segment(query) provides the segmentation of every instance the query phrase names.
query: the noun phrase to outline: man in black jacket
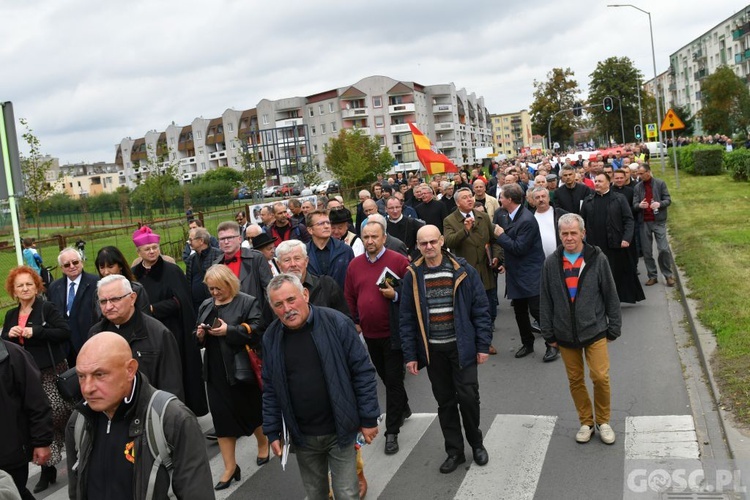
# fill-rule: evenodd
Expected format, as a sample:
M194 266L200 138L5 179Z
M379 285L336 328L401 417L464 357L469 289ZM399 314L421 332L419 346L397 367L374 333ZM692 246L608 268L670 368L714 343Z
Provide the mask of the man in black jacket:
M188 243L194 251L185 261L186 269L185 275L190 287L193 309L196 315L200 305L203 301L211 296L203 280L206 271L214 262L218 258L223 255L221 251L211 245L211 236L205 228L198 227L190 230Z
M579 214L581 205L586 196L593 192L590 188L581 183L577 183L575 179L575 169L571 166L567 165L562 168L561 174L563 185L556 189L555 194L555 206L564 210L570 213L574 213Z
M111 275L101 279L98 285L98 296L104 318L90 329L90 337L106 330L116 332L128 342L132 351L132 355L139 363L141 372L145 373L156 388L172 393L184 401L185 397L182 376L182 366L178 346L173 334L158 320L145 314L139 309L135 307L136 295L132 290L129 280L121 275Z
M68 362L70 367L75 366L76 355L88 337L88 332L95 320L92 310L96 287L97 277L84 271L81 255L75 248L69 247L62 250L58 256L58 263L65 276L54 281L50 284L47 295L49 300L55 304L59 311L63 312L71 330L71 342L72 348L68 354Z
M0 407L0 426L4 431L4 436L0 444L0 469L6 472L10 475L24 500L35 498L26 488L29 471L29 461L39 465L46 463L51 454L49 447L53 439L52 413L49 402L42 387L41 376L31 355L18 345L0 339Z

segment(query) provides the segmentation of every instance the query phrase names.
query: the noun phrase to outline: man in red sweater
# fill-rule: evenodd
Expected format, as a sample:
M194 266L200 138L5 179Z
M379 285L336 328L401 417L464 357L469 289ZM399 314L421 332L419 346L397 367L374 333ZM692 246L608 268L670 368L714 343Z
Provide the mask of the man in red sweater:
M384 217L378 214L372 214L362 229L361 236L366 252L352 260L347 270L344 294L358 330L363 334L373 363L386 389L386 436L385 453L390 455L399 452L398 433L405 419L411 415L404 383L405 368L398 325L398 306L400 286L409 264L408 259L401 254L385 248L386 234L386 222ZM381 275L386 267L398 278L398 282L392 284L385 282L379 285Z

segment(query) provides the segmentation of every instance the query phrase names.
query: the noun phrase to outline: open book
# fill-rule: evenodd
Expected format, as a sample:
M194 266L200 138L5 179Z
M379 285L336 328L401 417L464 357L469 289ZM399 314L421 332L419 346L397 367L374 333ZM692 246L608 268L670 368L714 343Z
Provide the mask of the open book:
M376 282L376 285L381 288L385 288L386 283L390 286L396 288L400 283L400 278L391 270L386 266L383 270Z

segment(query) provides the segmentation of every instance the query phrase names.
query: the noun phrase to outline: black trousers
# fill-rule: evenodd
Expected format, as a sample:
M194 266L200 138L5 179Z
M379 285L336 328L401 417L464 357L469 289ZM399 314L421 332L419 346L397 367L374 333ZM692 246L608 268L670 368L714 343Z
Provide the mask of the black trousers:
M479 428L480 418L480 406L477 371L477 365L473 364L462 369L459 366L457 350L437 350L430 348L430 363L427 368L433 394L438 404L438 416L445 443L445 450L450 455L464 455L464 444L461 426L462 421L467 440L472 448L482 445L483 440L482 433Z
M374 339L370 338L365 338L371 360L386 388L386 434L399 434L402 416L408 410L408 398L404 385L405 369L403 355L401 349L391 349L391 338Z
M532 348L534 343L534 336L531 327L531 323L529 317L529 313L538 323L540 320L540 296L536 296L517 299L512 299L511 304L514 310L516 322L518 327L521 339L523 345Z
M32 494L26 487L29 473L29 468L28 463L22 466L12 469L3 469L9 474L13 480L17 489L18 489L23 500L34 500L35 497Z

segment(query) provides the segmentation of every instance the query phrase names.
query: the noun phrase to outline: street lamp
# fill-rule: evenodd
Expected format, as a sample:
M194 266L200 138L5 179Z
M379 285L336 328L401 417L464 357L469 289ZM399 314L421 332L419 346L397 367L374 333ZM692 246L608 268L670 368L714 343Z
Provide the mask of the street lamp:
M662 170L663 173L665 168L664 159L663 142L661 128L659 124L662 115L659 102L658 89L658 78L656 65L653 30L650 12L644 10L632 4L611 4L606 7L630 7L648 15L651 41L652 59L654 74L654 81L656 97L657 119L659 146Z

